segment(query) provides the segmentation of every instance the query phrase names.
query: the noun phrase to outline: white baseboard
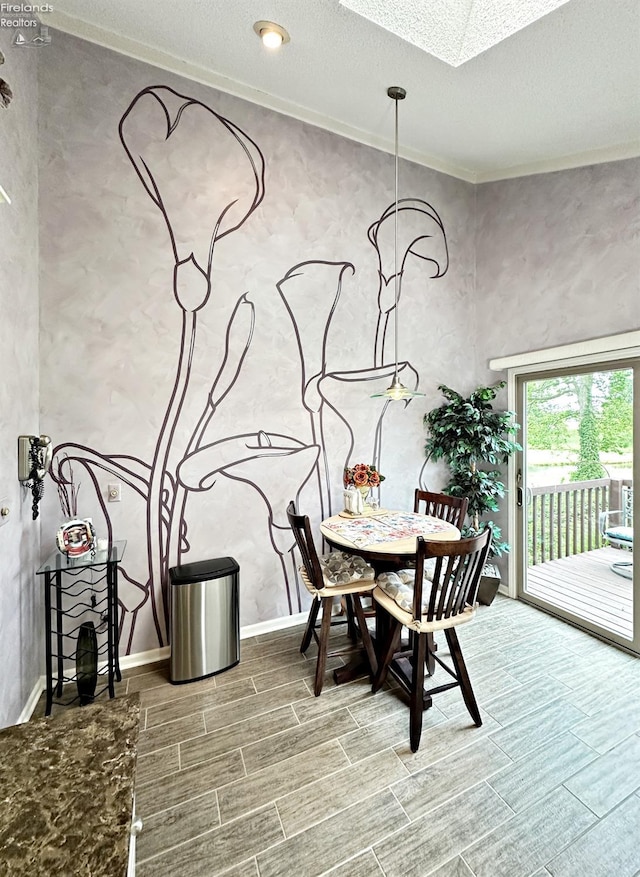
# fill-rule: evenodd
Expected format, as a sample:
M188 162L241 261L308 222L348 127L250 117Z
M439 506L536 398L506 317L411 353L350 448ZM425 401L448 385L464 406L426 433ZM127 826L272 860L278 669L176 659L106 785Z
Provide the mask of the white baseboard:
M128 655L121 655L119 659L120 670L125 670L152 663L169 659L170 655L170 647L167 646Z
M240 628L240 638L245 639L250 637L281 630L301 624L306 622L308 615L308 611L294 615L286 616L260 622Z
M21 724L27 722L31 717L42 693L45 690L46 678L43 674L39 678L33 688L26 704L17 720L16 724Z
M245 626L240 629L240 640L293 627L305 622L307 618L307 613L301 613L294 615L281 617ZM121 656L119 661L121 670L125 670L168 659L170 655L170 647L166 646L128 655ZM45 689L46 679L43 674L36 683L18 719L17 724L29 721L41 695Z
M249 624L245 627L240 627L240 639L248 639L252 636L259 636L264 633L272 633L278 630L285 630L289 627L295 627L299 624L303 624L307 619L307 612L301 612L296 615L286 615L282 618L272 618L268 621L259 621L255 624ZM172 650L168 645L160 649L150 649L146 652L137 652L132 655L120 655L120 670L129 670L133 667L141 667L145 664L152 664L156 661L166 661L169 657Z
M241 640L256 636L289 628L305 622L307 618L307 613L301 613L294 615L281 617L241 627L240 636ZM129 669L159 661L166 660L170 657L170 646L159 648L120 657L120 669Z

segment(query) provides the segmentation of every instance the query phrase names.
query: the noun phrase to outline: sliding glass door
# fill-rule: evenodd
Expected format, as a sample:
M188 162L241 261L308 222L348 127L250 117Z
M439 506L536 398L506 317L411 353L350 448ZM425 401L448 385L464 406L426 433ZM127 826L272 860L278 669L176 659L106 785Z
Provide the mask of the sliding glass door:
M608 640L640 653L640 633L638 629L638 579L633 562L634 464L638 433L637 412L634 419L634 380L639 372L638 360L630 360L569 368L558 368L518 375L516 382L517 407L523 451L517 458L517 586L519 598L543 608Z

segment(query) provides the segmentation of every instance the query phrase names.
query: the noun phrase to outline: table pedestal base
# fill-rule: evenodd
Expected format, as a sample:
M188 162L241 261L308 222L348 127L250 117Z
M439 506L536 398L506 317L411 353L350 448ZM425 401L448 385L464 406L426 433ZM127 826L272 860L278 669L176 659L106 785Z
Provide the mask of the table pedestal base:
M364 648L360 653L353 658L348 664L341 668L336 668L333 672L333 677L336 685L344 684L366 675L372 676L372 672Z

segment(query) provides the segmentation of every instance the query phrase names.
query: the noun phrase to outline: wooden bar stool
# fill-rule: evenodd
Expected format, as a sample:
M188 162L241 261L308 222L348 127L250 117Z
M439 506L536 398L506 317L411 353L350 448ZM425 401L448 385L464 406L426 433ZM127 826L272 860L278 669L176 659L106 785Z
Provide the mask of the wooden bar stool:
M480 536L455 542L427 541L419 536L414 584L376 586L373 595L375 602L387 616L387 637L379 657L379 664L373 685L373 692L379 691L390 671L410 697L410 741L412 752L418 749L421 736L423 711L432 705L432 695L459 686L466 706L475 724L480 727L482 722L456 632L457 627L472 620L476 611L475 605L480 577L490 549L492 533L489 526ZM431 653L432 658L453 680L424 690L425 667L433 640L433 632L443 630L447 639L452 662L451 667L435 654ZM403 626L413 633L411 654L398 652ZM424 579L424 565L427 558L436 558L432 583Z
M323 557L318 556L313 539L309 518L296 512L295 504L292 500L287 507L287 516L302 559L302 565L299 569L302 581L313 598L300 650L304 654L309 647L312 637L317 641L318 649L314 687L314 695L319 696L322 690L330 635L333 602L335 597L344 597L347 609L347 621L350 633L360 633L372 676L377 670L377 661L361 603L360 594L373 591L376 584L373 568L359 557L340 552L334 552ZM322 617L318 632L317 617L322 607ZM346 654L343 650L329 653L335 655Z

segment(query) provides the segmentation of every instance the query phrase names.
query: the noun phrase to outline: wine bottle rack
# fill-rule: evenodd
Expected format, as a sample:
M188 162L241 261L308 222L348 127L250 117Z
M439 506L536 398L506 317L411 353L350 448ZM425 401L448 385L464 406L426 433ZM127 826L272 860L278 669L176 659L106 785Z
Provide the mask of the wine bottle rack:
M45 715L50 716L54 702L66 705L76 702L81 704L91 701L107 690L112 699L115 695L115 681L121 681L118 650L119 615L118 606L118 566L124 553L126 541L110 542L106 549L71 560L58 551L52 553L36 572L44 578L45 618L46 698ZM84 626L85 637L92 624L95 634L95 644L89 657L88 662L95 670L95 689L92 685L93 671L79 670L80 659L87 662L87 649L79 647L80 634ZM72 696L68 695L74 688L78 691Z

